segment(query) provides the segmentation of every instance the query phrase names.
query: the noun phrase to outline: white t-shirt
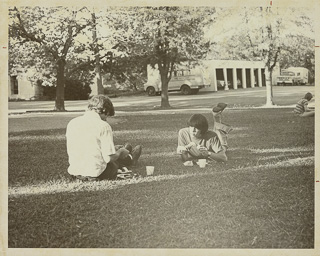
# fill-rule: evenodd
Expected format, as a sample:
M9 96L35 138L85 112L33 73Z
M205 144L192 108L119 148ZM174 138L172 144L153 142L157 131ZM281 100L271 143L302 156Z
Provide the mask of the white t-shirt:
M74 175L78 175L94 177L98 177L105 169L110 159L110 155L115 154L115 149L113 139L112 127L105 121L101 120L100 116L95 111L87 111L83 116L77 117L71 120L67 126L66 136L67 140L67 151L69 158L69 163L70 165L68 169L69 174Z

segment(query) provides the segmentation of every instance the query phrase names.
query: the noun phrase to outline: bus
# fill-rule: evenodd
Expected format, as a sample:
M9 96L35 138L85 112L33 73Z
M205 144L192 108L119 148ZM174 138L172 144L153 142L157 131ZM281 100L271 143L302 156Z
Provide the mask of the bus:
M192 66L185 64L178 64L172 73L172 76L168 84L168 92L176 91L180 91L184 95L197 94L200 89L210 86L210 80L208 72L200 66ZM148 79L144 86L144 90L147 92L148 96L153 96L161 93L161 80L160 76L159 71L156 67L152 69L151 65L148 65L147 70Z

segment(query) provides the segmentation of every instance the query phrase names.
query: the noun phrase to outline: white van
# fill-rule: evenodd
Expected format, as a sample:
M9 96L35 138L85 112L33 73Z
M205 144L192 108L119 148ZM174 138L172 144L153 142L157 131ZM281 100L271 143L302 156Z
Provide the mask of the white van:
M179 64L176 69L172 72L172 76L169 82L168 87L168 92L173 91L181 91L182 94L187 95L193 94L197 94L201 88L207 87L210 85L210 81L208 73L200 66L192 67L185 64ZM149 64L147 69L148 81L144 85L144 89L150 97L161 93L161 81L159 71L157 68L152 68Z
M285 69L281 70L280 75L281 76L277 76L276 83L277 81L277 85L296 85L307 84L308 82L309 74L309 70L305 68L299 67L292 67Z

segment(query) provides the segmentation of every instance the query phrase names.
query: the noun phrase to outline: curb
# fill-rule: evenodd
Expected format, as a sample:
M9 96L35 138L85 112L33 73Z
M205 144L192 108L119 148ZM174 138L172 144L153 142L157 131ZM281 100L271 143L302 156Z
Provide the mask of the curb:
M126 115L135 115L160 114L169 113L173 114L177 113L186 112L190 113L191 112L199 112L197 111L205 112L209 112L211 113L212 108L189 108L187 109L159 109L155 110L133 111L116 111L116 117L119 113L121 116ZM28 110L24 111L20 110L15 110L17 111L9 111L8 115L11 116L15 115L32 114L60 114L64 115L68 114L81 113L85 112L87 110L70 110L62 112L50 110ZM272 109L285 108L292 109L296 106L294 105L286 105L282 106L275 105L271 106L257 106L259 107L254 106L240 107L227 108L224 110L231 111L249 110L252 109Z

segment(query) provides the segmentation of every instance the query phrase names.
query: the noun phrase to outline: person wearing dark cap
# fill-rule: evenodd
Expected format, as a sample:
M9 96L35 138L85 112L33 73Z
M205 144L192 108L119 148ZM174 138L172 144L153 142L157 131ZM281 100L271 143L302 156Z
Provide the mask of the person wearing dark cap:
M140 156L141 152L141 145L133 149L129 144L116 148L114 144L112 128L107 121L107 117L114 116L115 113L113 105L111 101L107 96L101 95L96 95L89 100L88 109L82 116L74 118L68 123L66 131L67 147L67 151L69 159L69 164L68 173L72 176L81 180L88 181L96 181L104 179L116 179L119 167L124 163L125 165L135 164Z
M302 117L314 117L315 115L315 111L310 109L308 106L308 104L313 97L313 95L309 92L307 93L306 93L304 97L298 101L298 102L295 107L293 111L295 115Z

